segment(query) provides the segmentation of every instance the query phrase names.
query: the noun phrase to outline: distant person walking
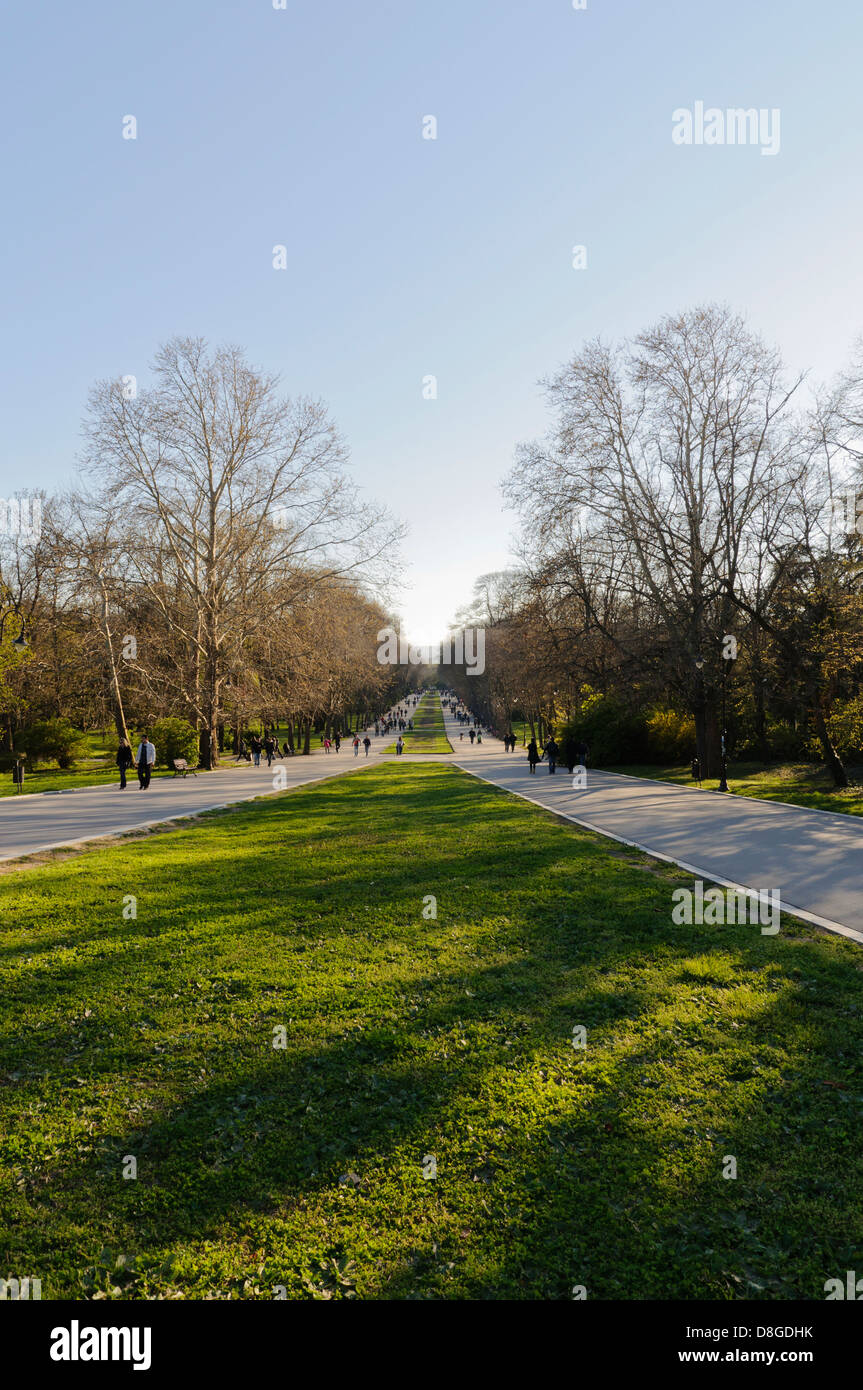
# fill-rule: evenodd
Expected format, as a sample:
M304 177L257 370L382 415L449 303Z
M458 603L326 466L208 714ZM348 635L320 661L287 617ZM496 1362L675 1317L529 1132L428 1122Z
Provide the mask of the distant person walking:
M469 736L471 744L473 745L476 735L475 731L472 726L469 731Z
M356 734L353 740L354 757L358 756L360 744L359 734Z
M564 740L561 752L561 759L570 774L573 773L576 763L579 762L579 750L572 735L568 735Z
M528 745L527 752L530 773L535 774L537 764L540 758L539 751L535 739L531 739Z
M271 768L276 745L272 735L268 735L264 742L264 748L267 760L267 766Z
M340 734L337 731L334 735L334 739L333 741L336 753L338 754L340 749L341 743L342 742Z
M363 744L365 751L365 756L368 757L371 744L371 740L367 733L363 740Z
M253 759L255 767L260 767L262 747L262 742L261 737L255 734L250 740Z
M396 750L397 756L401 756L403 751L404 743L401 734L400 734L397 740L396 745Z
M126 774L127 770L133 765L133 757L131 747L126 739L121 739L116 754L116 762L120 775L120 789L125 789L127 785Z
M559 746L556 742L553 736L548 741L545 748L545 754L548 760L548 770L550 775L554 775L556 770L556 764L559 753Z
M149 786L155 759L155 747L149 740L149 735L144 733L135 755L135 761L137 768L140 789L145 789Z

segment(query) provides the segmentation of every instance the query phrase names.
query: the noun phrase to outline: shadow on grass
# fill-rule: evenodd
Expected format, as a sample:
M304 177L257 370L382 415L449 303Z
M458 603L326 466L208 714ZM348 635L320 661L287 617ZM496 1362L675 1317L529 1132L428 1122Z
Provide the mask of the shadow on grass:
M301 1270L321 1240L330 1252L350 1250L362 1226L377 1256L362 1273L369 1296L566 1298L576 1283L598 1298L818 1297L823 1280L853 1266L858 1101L841 1069L859 1044L863 983L846 942L754 937L750 928L675 927L670 922L671 877L665 883L609 859L600 843L454 770L422 768L422 789L407 789L417 769L403 769L368 800L359 778L232 813L229 825L210 824L99 858L121 888L126 865L146 883L138 921L89 923L87 902L65 934L108 953L54 967L55 1014L27 1039L22 1111L41 1101L36 1071L83 1082L65 1104L135 1087L150 1112L132 1125L98 1121L80 1152L67 1140L47 1159L34 1147L3 1255L12 1268L35 1253L41 1268L80 1268L95 1259L97 1242L136 1254L147 1292L165 1282L156 1267L166 1250L228 1238L243 1247L250 1223L287 1224L292 1252L271 1255L273 1283L283 1260ZM49 981L44 975L16 983L9 1007L38 1009ZM2 1038L0 1072L20 1060L22 1018L13 1016ZM421 1240L394 1222L407 1203L423 1212ZM33 930L52 930L49 884L33 912ZM440 918L424 923L418 908L427 893L438 893ZM439 1177L424 1185L419 1166L426 1152L438 1155ZM227 848L228 881L214 873L213 839ZM130 1153L138 1160L138 1181L122 1182L121 1160ZM583 1055L570 1044L574 1024L589 1032ZM737 1156L739 1177L722 1179L724 1156ZM273 1027L287 1026L286 1049L272 1048ZM427 818L432 841L415 840L421 818ZM299 1271L290 1294L304 1296Z

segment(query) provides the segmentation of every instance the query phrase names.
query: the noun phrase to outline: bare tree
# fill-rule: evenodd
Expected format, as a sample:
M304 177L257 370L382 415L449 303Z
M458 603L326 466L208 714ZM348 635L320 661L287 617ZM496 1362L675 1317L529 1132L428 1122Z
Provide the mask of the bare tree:
M760 540L766 534L776 555L783 537L790 537L808 458L798 448L788 409L800 379L786 386L780 359L726 309L710 306L663 320L620 350L593 341L545 385L557 419L546 441L523 447L506 489L525 520L526 557L537 576L578 602L586 631L596 630L643 673L660 671L694 713L699 754L706 767L715 746L715 709L722 639L735 619L737 592L757 593L767 552Z
M399 531L380 510L360 501L343 474L347 451L321 401L282 398L276 378L251 367L235 346L209 351L202 339L171 339L155 357L153 387L131 398L120 382L103 382L92 392L84 468L98 483L102 506L111 506L125 534L129 577L157 615L170 643L173 687L199 725L202 765L215 767L225 678L245 640L289 610L291 598L335 575L367 576L385 555L389 566ZM140 663L167 678L167 664L147 652L148 632L136 633ZM270 578L275 572L284 580L279 598L274 600Z

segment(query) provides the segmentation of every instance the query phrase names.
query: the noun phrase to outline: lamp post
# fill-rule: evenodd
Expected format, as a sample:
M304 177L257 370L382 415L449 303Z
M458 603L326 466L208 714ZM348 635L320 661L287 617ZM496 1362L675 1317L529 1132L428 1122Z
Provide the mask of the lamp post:
M695 776L695 768L697 764L699 787L705 770L702 764L701 752L696 745L696 756L693 766L693 776ZM705 663L704 657L699 653L694 659L694 666L700 682L702 681L702 674ZM699 702L699 709L703 704L703 682L698 686L697 691Z
M25 634L25 629L23 623L19 637L13 640L12 645L21 652L27 648L28 644Z
M722 693L722 719L721 742L721 776L718 791L728 793L727 770L727 760L726 737L727 733L726 708L726 684L728 667L726 662L723 668Z
M737 641L733 635L728 634L723 637L722 655L723 659L722 704L722 735L721 746L722 750L721 769L721 777L719 791L727 793L729 789L727 779L727 730L726 693L728 672L737 655Z
M727 680L729 665L735 659L736 651L736 642L726 636L723 640L722 656L723 660L723 674L721 696L721 773L718 791L725 793L729 791L727 776ZM695 660L696 670L701 673L705 665L705 659L700 654Z

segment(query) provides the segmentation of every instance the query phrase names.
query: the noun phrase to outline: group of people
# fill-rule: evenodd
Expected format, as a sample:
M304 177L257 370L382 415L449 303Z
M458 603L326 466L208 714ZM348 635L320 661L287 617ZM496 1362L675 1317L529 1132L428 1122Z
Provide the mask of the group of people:
M475 740L480 744L482 743L482 728L478 726L477 728L471 727L468 731L468 735L472 746ZM459 735L460 742L464 740L464 730L462 730Z
M256 734L249 735L247 741L241 734L237 744L236 760L245 759L260 767L262 757L266 757L267 766L271 767L273 760L293 756L294 750L286 740L281 747L277 734L265 732L263 736ZM388 712L377 717L374 721L374 735L378 737L394 731L413 730L413 721L409 714L417 705L420 695L407 698ZM333 751L338 754L344 742L349 742L355 757L359 756L361 747L368 758L372 745L370 729L366 727L363 731L343 736L339 730L322 732L319 739L326 755ZM400 755L405 747L400 731L395 751Z
M360 748L365 748L365 755L368 759L368 751L371 747L371 739L368 735L368 730L364 730L363 738L360 742L360 734L354 734L350 741L353 751L354 758L360 758ZM332 739L324 738L324 752L328 753L330 748L334 748L337 754L342 743L342 734L333 734Z
M586 766L589 750L588 745L582 740L576 741L571 735L567 736L561 750L552 733L541 752L534 736L526 747L530 772L535 775L537 765L543 758L547 761L549 774L554 776L559 760L571 774L577 766Z
M405 732L413 729L413 722L410 716L411 712L419 702L419 696L408 697L375 723L375 733L381 732L385 734L395 731Z
M480 723L479 719L467 711L462 708L457 707L450 710L459 724L472 725L479 728Z
M249 735L248 747L241 734L237 742L236 761L243 759L253 762L255 766L260 766L262 756L266 756L267 766L271 766L274 758L281 759L293 755L293 750L286 741L281 747L278 737L271 733L265 733L263 737L257 734Z
M388 718L383 721L383 732L387 733L393 730L405 731L413 729L413 720L402 716L397 716L392 718Z
M140 788L145 790L149 786L156 758L155 747L145 731L134 754L128 741L121 737L115 759L120 775L120 790L127 787L127 773L132 767L136 768ZM293 756L294 751L287 741L281 745L277 733L265 732L263 736L256 733L248 736L248 742L241 733L237 741L235 761L246 760L259 767L264 756L269 769L274 760ZM408 715L420 700L418 696L409 698L390 713L376 719L374 727L375 735L385 734L396 729L405 731L413 728L413 721ZM368 758L372 744L369 731L364 730L362 739L357 731L350 740L354 755L358 758L361 746ZM326 755L333 749L338 754L344 740L337 730L331 737L322 734L322 742ZM402 755L404 744L400 731L396 746L396 755Z
M535 775L537 765L543 760L547 763L549 775L555 775L558 764L564 765L571 774L577 766L586 767L590 748L584 739L577 739L569 733L565 738L561 747L551 732L544 745L538 744L535 736L531 737L527 747L527 758L530 772ZM460 725L464 725L471 743L482 743L482 722L454 695L448 692L442 698L442 706ZM511 730L503 735L504 748L507 753L516 751L517 737ZM464 741L465 729L459 732L459 740Z
M134 756L129 742L125 738L121 738L118 746L115 760L120 774L119 789L125 789L127 785L127 772L133 765L136 769L139 781L139 789L145 789L149 786L156 757L155 747L146 731L142 735Z

